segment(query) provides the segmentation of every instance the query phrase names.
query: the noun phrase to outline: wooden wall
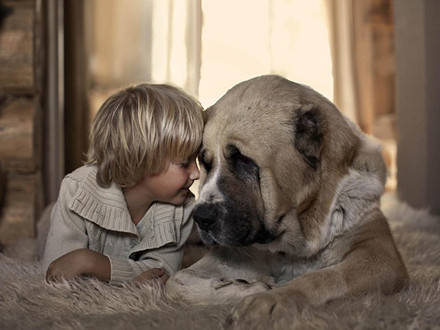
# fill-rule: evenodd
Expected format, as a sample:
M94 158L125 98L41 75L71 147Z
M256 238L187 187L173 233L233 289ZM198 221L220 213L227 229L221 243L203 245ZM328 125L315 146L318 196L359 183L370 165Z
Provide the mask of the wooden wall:
M0 30L0 200L4 199L0 207L0 242L7 244L23 237L31 237L35 235L35 224L43 203L41 167L42 116L41 115L43 73L42 52L42 29L41 0L5 0L0 3L6 8L10 8L8 16L3 19Z

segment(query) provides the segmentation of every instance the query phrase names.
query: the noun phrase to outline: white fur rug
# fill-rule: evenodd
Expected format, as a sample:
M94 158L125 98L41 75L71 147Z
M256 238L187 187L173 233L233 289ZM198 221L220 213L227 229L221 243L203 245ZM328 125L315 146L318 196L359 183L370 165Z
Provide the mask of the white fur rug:
M4 254L0 253L0 329L198 329L223 329L228 312L232 306L199 306L171 300L160 289L130 284L119 287L112 286L90 279L85 279L53 285L44 284L43 275L34 257L36 248L33 240L26 240L14 246L6 247ZM292 329L440 329L440 218L432 216L425 210L415 210L395 200L392 195L385 195L382 201L382 208L389 220L396 242L408 268L411 280L409 288L394 296L383 296L375 294L356 299L338 302L316 309L306 309L299 315L285 315L292 320Z

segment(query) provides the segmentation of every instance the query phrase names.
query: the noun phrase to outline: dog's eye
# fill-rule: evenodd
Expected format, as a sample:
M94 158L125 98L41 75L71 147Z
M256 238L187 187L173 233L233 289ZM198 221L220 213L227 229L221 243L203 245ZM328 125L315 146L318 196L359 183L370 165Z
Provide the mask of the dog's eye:
M259 168L257 164L250 158L242 154L236 146L232 145L227 145L227 158L232 168L234 173L236 173L239 178L246 179L259 179Z
M198 157L199 162L202 167L208 172L211 170L212 166L212 161L208 156L208 154L205 149L202 149L199 154Z

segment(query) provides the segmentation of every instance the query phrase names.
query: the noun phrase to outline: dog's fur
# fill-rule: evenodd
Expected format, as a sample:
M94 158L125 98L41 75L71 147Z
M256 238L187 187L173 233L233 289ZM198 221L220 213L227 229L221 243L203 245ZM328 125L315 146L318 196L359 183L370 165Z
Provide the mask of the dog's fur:
M387 294L393 293L405 286L408 278L406 269L394 244L387 222L380 209L379 202L384 186L386 171L379 147L362 134L358 128L341 114L332 103L312 89L277 76L270 75L259 77L240 83L227 92L218 102L206 111L206 125L199 160L202 168L200 196L193 213L204 242L214 246L208 255L192 266L176 274L166 285L170 294L179 294L192 301L228 301L243 297L232 312L230 320L233 325L251 328L266 326L270 321L308 305L321 305L338 298L358 295L378 289Z

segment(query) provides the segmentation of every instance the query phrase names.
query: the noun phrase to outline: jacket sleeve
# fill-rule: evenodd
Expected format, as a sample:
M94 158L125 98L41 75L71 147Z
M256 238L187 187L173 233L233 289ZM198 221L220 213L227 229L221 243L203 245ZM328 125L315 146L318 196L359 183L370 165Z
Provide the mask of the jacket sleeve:
M47 237L44 252L41 261L44 273L46 272L51 262L60 257L74 250L88 247L88 239L84 220L73 212L68 207L69 203L77 189L77 182L70 178L66 177L62 182L57 202L55 204L52 210L50 218L50 226Z
M193 220L191 216L192 206L184 208L183 220L181 220L179 240L177 242L170 244L166 244L157 248L140 251L134 259L128 258L129 259L117 258L108 255L111 265L111 282L117 282L130 280L143 272L153 268L164 268L170 276L172 275L180 269L183 257L183 246L190 236L193 226Z

